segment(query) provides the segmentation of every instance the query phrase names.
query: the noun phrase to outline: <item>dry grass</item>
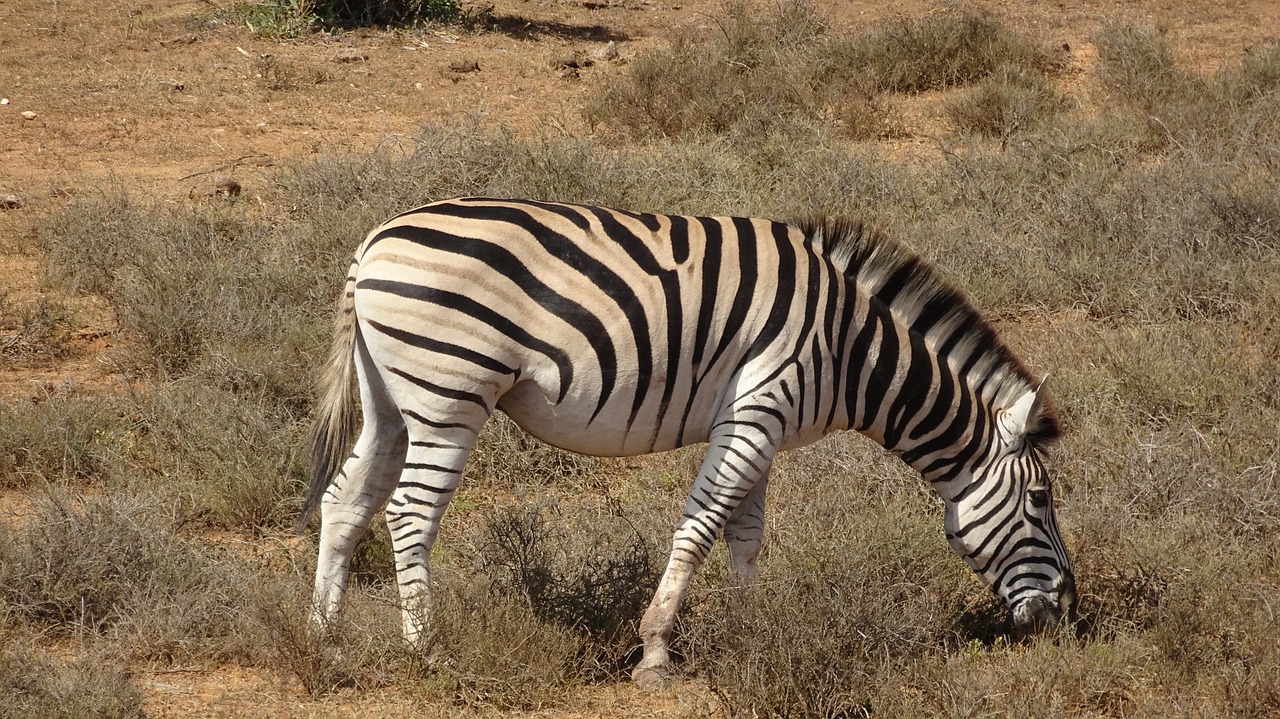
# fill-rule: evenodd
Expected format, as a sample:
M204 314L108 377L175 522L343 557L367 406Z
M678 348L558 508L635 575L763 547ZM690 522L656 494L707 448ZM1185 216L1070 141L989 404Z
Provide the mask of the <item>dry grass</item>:
M764 135L787 119L804 118L834 122L846 138L867 139L895 133L890 93L914 93L975 83L1008 67L1017 72L1044 72L1056 67L1055 58L1029 38L1015 33L990 16L958 8L923 19L886 22L851 36L831 32L815 5L791 0L763 15L745 3L729 3L711 31L688 31L675 37L670 45L639 56L620 81L603 86L590 99L585 110L589 121L635 137L670 137L747 131Z
M73 313L66 303L56 298L40 297L33 299L18 299L0 293L0 344L0 368L15 368L30 367L61 359L70 354L69 340L73 326Z
M84 719L91 716L100 719L141 719L147 715L143 712L142 692L122 666L103 657L90 657L65 665L48 660L25 642L13 641L7 638L5 647L0 650L0 694L6 698L0 706L0 719Z

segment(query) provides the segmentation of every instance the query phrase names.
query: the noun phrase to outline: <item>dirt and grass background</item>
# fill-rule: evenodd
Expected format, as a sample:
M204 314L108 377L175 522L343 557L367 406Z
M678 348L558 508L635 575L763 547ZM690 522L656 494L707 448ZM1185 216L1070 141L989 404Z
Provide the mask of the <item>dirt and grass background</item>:
M486 4L420 3L446 18L391 28L326 22L331 3L0 0L0 575L0 717L624 716L1267 717L1280 715L1280 22L1273 2L861 2L727 4L710 0L497 0ZM792 216L815 211L859 215L909 244L969 292L1031 368L1049 375L1066 434L1051 456L1060 521L1077 566L1081 623L1033 641L1013 641L1003 609L945 544L939 502L912 471L856 435L834 437L779 459L770 488L769 529L757 587L731 590L721 548L696 581L676 636L678 676L656 692L635 690L625 676L638 657L634 630L660 568L700 448L636 459L588 459L541 446L498 417L484 435L436 547L438 636L427 654L400 644L389 544L379 529L359 549L348 611L326 643L305 632L316 537L291 534L307 472L302 452L316 369L327 350L334 302L352 248L377 221L422 202L467 194L582 201L655 212Z

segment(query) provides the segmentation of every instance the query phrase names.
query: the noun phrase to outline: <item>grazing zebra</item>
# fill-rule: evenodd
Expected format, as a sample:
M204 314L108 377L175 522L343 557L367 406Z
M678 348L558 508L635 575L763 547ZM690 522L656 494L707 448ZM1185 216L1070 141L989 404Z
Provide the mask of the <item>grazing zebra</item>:
M666 570L639 627L645 653L632 678L655 682L668 671L668 639L691 577L722 533L728 542L732 570L743 582L752 579L762 539L765 486L774 454L849 427L867 435L921 472L945 501L945 533L953 548L1008 605L1018 630L1035 630L1074 612L1076 599L1071 564L1055 522L1050 480L1040 452L1059 430L1045 392L964 297L916 255L849 220L815 218L791 225L762 219L665 216L544 202L468 198L439 202L404 213L372 231L358 249L346 281L312 441L314 471L301 522L322 506L314 621L321 626L340 609L353 549L383 506L393 544L406 639L418 643L429 627L429 553L476 436L495 408L550 445L597 456L637 455L706 441L708 450L676 529ZM351 368L356 368L364 422L353 451L338 470L354 431Z

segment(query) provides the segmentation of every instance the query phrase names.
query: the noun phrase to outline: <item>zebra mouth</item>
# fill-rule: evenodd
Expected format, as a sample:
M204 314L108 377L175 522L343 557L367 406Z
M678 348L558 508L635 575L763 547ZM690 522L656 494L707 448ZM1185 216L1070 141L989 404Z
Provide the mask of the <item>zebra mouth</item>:
M1014 607L1012 612L1015 630L1020 634L1031 634L1038 633L1058 623L1062 617L1062 612L1050 598L1049 594L1041 594L1024 600Z
M1020 634L1028 634L1037 633L1061 623L1064 618L1071 622L1076 620L1077 597L1073 575L1069 571L1062 574L1055 582L1051 590L1027 597L1013 606L1012 611L1015 630Z

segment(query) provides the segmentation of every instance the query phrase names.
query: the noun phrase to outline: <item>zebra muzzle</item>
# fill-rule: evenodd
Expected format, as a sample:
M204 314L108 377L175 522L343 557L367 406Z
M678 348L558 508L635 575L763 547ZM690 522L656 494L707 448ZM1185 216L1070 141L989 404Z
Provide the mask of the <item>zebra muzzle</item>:
M1077 598L1074 576L1069 570L1064 570L1049 591L1031 596L1017 604L1012 611L1015 629L1020 634L1036 633L1058 624L1065 618L1070 622L1074 622L1076 618Z

